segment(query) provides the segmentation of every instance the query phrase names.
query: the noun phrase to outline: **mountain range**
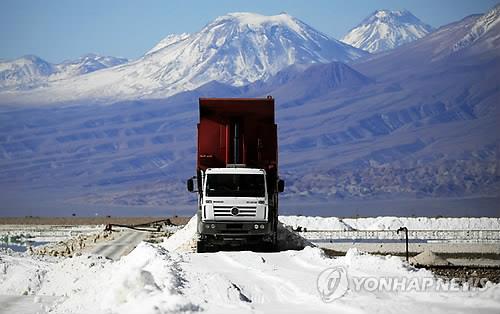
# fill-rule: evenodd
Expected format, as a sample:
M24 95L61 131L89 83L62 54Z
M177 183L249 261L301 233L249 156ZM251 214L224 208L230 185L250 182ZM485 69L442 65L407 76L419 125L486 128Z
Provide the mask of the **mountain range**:
M50 63L36 56L32 55L25 56L11 61L0 61L0 91L9 89L14 90L24 91L47 86L51 82L69 79L85 74L126 63L130 60L108 56L102 56L95 54L87 54L75 60L68 60L58 64Z
M367 52L338 41L311 27L305 23L285 13L273 16L266 16L250 13L232 13L219 17L194 34L170 35L139 59L116 67L94 72L88 75L72 77L66 80L53 82L42 89L33 89L28 91L0 93L0 103L23 103L38 104L75 101L92 101L109 102L126 99L137 99L166 97L182 91L191 90L211 81L216 81L236 86L245 85L258 80L265 80L284 68L294 64L299 65L337 61L348 62L367 55Z
M137 206L162 210L192 210L195 199L185 191L184 180L192 175L195 167L195 138L198 97L261 97L272 95L276 98L280 153L280 173L287 183L282 203L314 210L318 203L328 204L340 200L356 200L470 198L498 197L500 190L498 170L498 127L500 90L498 82L500 67L498 6L483 15L475 15L439 28L422 38L381 53L360 55L358 59L327 62L295 63L282 67L274 73L241 84L231 80L211 80L193 89L157 99L138 98L100 105L82 101L48 106L2 106L0 113L0 185L4 207L21 208L84 208L119 208L121 213L137 210ZM184 34L167 38L145 56L152 56L181 44L193 36ZM134 62L86 74L82 78L125 68ZM480 213L476 206L472 213Z
M128 99L162 98L186 90L191 90L211 81L216 81L235 86L245 85L258 80L266 80L281 70L291 65L305 65L335 61L350 62L376 52L388 50L421 38L433 29L407 11L377 10L338 41L285 13L273 16L266 16L249 13L232 13L219 17L195 34L170 34L137 60L132 60L88 54L76 60L66 61L60 64L52 64L36 56L27 56L14 60L0 62L0 104L43 104L73 102L77 101L100 103Z
M424 23L410 12L406 10L399 11L383 10L377 10L348 32L341 40L342 41L355 47L362 49L371 53L376 53L392 49L416 40L421 38L433 31L433 27Z

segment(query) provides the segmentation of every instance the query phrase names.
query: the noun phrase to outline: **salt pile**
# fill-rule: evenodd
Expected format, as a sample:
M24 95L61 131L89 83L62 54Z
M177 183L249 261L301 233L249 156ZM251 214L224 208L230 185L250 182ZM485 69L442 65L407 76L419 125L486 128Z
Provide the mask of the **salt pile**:
M164 240L164 241L161 245L169 251L192 252L196 250L196 243L197 221L197 217L195 214L183 228L177 231L172 235Z
M411 230L500 230L500 218L483 217L481 218L467 217L455 218L403 217L395 217L391 216L358 218L348 218L340 219L336 217L318 217L296 216L280 216L279 220L285 224L297 228L298 226L312 230L338 230L342 231L351 230L396 230L404 226Z
M336 217L324 217L302 216L279 216L279 221L286 225L293 227L295 230L298 226L312 230L341 230L345 231L348 230L352 230L352 227L346 224L340 219Z
M426 266L445 266L452 265L450 262L431 251L427 249L421 253L415 256L410 259L410 263L415 265Z
M307 247L313 247L316 246L306 239L302 237L298 234L288 229L280 222L278 225L278 251L289 250L301 250Z

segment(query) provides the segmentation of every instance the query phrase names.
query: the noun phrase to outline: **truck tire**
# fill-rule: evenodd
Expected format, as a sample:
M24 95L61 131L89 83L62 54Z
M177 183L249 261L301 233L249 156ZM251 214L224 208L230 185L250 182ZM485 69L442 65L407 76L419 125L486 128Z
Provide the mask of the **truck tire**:
M196 250L197 253L203 253L207 252L207 248L205 242L201 241L197 241Z

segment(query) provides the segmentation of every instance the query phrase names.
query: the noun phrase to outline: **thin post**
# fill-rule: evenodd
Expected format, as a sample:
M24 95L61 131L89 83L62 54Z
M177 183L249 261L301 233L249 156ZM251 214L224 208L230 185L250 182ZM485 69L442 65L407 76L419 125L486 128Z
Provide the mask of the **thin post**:
M397 230L398 235L400 231L405 231L406 243L406 259L407 263L409 261L409 257L408 242L408 231L407 227L402 227Z

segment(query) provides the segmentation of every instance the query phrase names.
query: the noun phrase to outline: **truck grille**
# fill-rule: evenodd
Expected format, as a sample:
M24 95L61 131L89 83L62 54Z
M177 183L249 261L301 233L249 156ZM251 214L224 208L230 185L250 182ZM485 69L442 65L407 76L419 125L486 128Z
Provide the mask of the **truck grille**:
M256 215L256 207L254 206L214 206L214 216L217 217L255 217Z

